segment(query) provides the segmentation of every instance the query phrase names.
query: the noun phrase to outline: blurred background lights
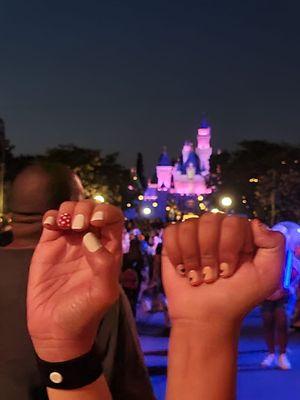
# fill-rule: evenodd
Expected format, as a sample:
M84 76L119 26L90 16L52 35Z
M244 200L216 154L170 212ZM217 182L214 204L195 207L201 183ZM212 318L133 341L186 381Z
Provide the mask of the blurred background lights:
M98 194L94 196L94 200L100 203L104 203L105 202L105 198L100 194Z
M231 197L227 196L225 196L221 198L220 202L223 207L229 207L231 206L233 202Z
M149 207L145 207L143 210L143 214L146 215L150 215L152 211L151 210Z

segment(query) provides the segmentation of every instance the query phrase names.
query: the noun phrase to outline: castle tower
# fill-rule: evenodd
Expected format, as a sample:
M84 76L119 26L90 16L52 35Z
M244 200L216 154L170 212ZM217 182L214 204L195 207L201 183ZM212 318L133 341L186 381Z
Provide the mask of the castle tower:
M200 128L198 129L197 144L197 149L196 151L200 159L200 163L201 173L202 175L206 175L209 174L210 170L209 160L211 156L212 152L212 148L210 144L211 136L211 129L206 119L204 117L201 122Z
M167 153L166 148L164 148L162 154L161 154L159 159L158 164L156 167L156 171L158 182L157 186L158 190L168 190L171 188L172 180L172 176L173 168L172 163Z
M182 158L183 164L185 164L190 154L193 150L193 146L192 142L188 141L187 140L184 144L182 151Z

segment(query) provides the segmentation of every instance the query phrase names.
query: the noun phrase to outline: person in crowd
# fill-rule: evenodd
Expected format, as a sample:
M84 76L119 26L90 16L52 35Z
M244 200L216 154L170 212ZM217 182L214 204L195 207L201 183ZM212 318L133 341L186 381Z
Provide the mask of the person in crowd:
M198 218L170 226L165 229L163 255L163 282L167 297L172 324L168 360L167 400L233 400L235 396L237 346L241 322L246 313L274 292L280 282L284 260L285 244L281 234L270 230L257 220L252 221L236 216L207 213ZM44 231L31 262L27 299L28 327L51 400L87 400L112 399L100 366L94 360L102 360L93 347L99 322L118 296L118 277L121 264L121 242L122 226L119 212L105 205L77 202L62 203L59 209L47 212L43 218ZM85 224L72 224L80 219ZM134 381L127 380L127 385L133 385Z
M1 324L0 335L0 397L6 400L37 400L46 399L46 394L36 364L33 348L26 327L26 292L29 264L35 248L39 241L42 230L42 216L49 209L58 208L63 201L77 201L83 198L83 189L79 178L66 167L58 164L39 163L29 166L21 171L13 182L9 204L12 214L12 223L13 241L8 245L0 249L0 269L1 273L0 288L0 307L1 319L6 322ZM126 296L120 290L120 297L107 310L101 321L96 338L98 352L102 353L104 375L114 399L140 399L140 395L146 399L153 400L154 396L138 342L134 320ZM77 227L82 221L79 216L72 224ZM69 219L65 217L64 222L68 223ZM133 382L129 386L128 381Z
M299 273L300 269L298 264L300 256L300 246L295 245L293 249L293 254L291 280L289 289L285 289L281 283L280 287L267 299L262 304L261 308L266 342L268 350L268 354L261 363L262 367L269 368L276 365L283 370L289 370L292 368L291 363L286 353L288 342L288 314L286 308L290 295L290 291L296 287L296 296L299 283ZM292 323L296 324L297 315L297 311L295 312ZM276 343L278 344L279 356L276 358ZM295 311L297 309L297 302L296 304Z
M298 273L295 279L294 289L295 287L295 298L296 298L293 315L292 316L291 327L297 330L298 331L300 331L300 240L298 237L298 240L294 243L293 250L293 266L294 270Z

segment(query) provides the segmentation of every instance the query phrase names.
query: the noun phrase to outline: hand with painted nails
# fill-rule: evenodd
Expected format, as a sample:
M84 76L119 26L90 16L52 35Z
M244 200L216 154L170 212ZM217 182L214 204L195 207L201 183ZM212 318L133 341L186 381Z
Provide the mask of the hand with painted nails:
M112 304L116 301L119 295L119 274L122 255L122 247L121 242L123 226L123 214L118 208L106 204L96 205L93 201L86 200L78 202L64 202L58 210L47 211L43 220L44 230L31 262L27 298L27 315L29 331L36 351L39 357L47 361L62 361L74 358L88 352L92 346L101 318Z
M167 400L231 400L235 399L237 350L240 325L242 318L250 309L270 295L277 288L281 278L285 247L283 236L277 232L273 232L257 220L251 222L244 218L222 214L205 213L199 219L191 219L179 224L170 225L164 232L163 281L168 301L168 305L172 326L169 349L168 370Z
M164 241L163 273L164 277L164 284L168 299L172 319L194 317L200 313L209 311L210 315L217 314L230 318L242 316L254 306L263 300L277 288L281 275L284 256L284 240L282 235L269 229L258 220L250 221L242 217L223 214L204 213L200 218L188 220L182 223L171 225L165 230Z

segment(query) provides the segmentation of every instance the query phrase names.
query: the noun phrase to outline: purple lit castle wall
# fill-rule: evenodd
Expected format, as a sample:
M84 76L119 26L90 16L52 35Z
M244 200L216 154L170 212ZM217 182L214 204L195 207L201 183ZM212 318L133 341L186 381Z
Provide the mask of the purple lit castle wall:
M177 162L173 165L165 149L159 159L156 171L157 183L149 183L144 195L144 200L156 200L159 196L159 192L167 192L174 195L189 196L210 194L212 189L207 186L207 178L210 173L210 169L209 160L212 153L212 148L210 144L211 136L211 129L204 118L197 134L197 147L195 148L192 142L186 141L182 149L182 153Z

